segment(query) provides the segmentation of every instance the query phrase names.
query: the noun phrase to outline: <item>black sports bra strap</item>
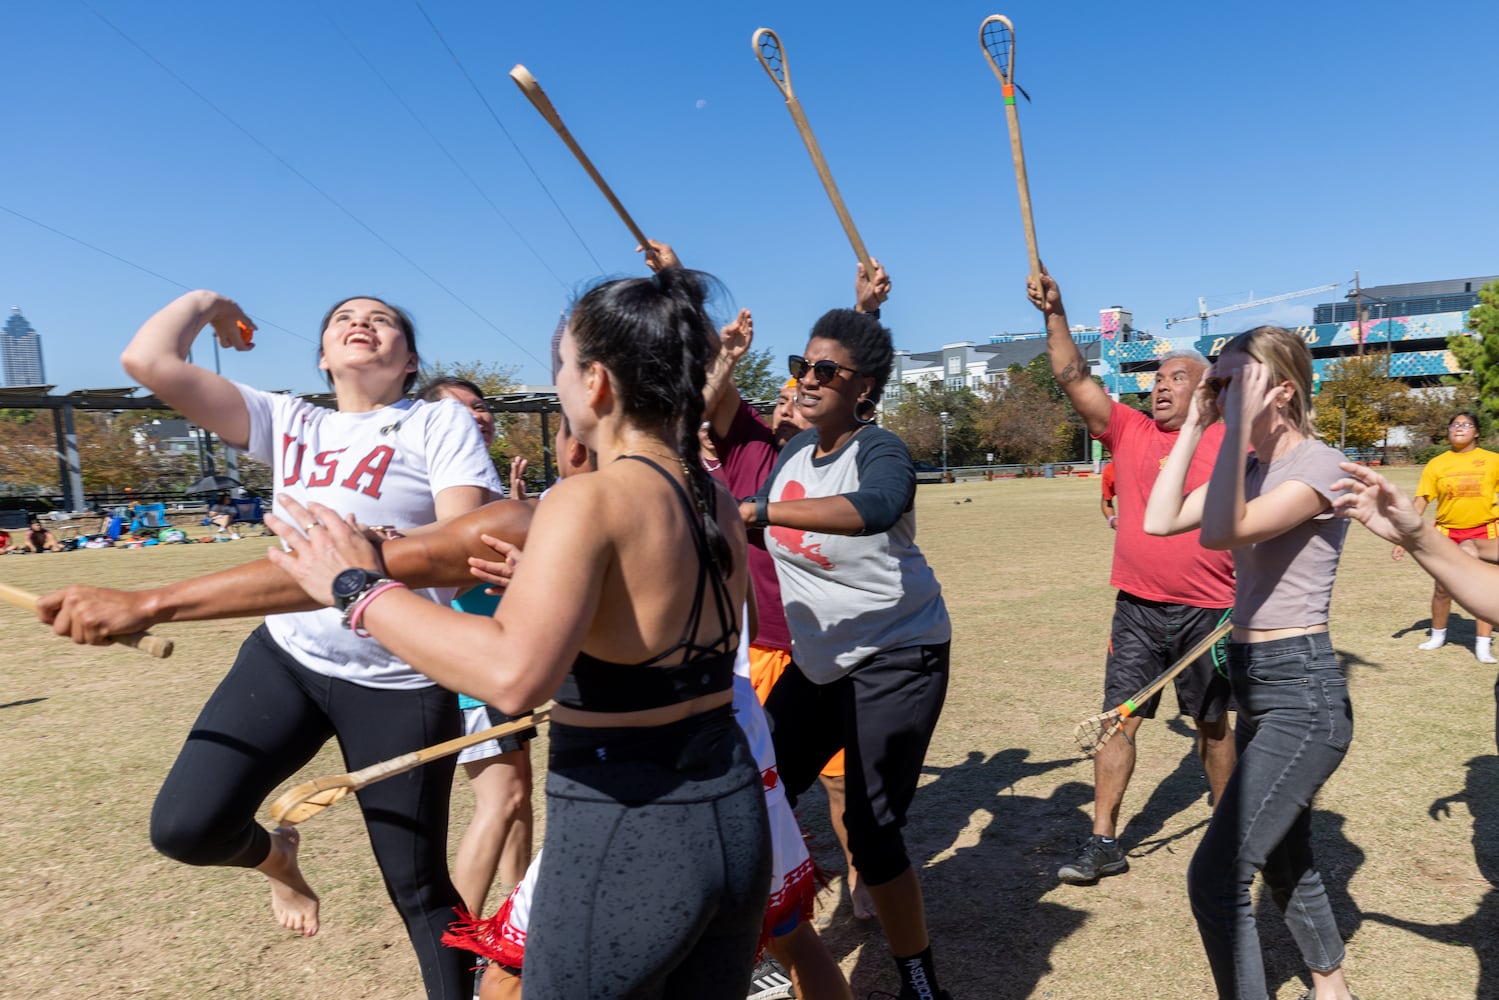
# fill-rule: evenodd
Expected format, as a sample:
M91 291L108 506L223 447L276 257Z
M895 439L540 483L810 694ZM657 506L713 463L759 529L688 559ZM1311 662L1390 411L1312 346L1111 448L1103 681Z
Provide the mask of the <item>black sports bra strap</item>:
M727 584L714 569L714 561L707 543L706 530L686 490L661 466L646 456L634 454L627 454L618 457L632 459L643 463L657 472L670 484L682 505L692 532L699 563L699 573L692 605L682 637L675 646L647 662L654 663L680 649L706 649L711 647L698 647L694 640L701 623L705 582L713 588L715 605L724 634L719 643L728 643L730 635L738 635L739 623L734 615Z

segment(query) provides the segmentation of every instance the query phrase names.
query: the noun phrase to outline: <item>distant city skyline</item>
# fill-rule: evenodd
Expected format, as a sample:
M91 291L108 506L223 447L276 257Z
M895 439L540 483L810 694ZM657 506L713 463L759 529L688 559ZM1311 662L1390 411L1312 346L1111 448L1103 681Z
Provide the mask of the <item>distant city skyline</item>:
M4 383L5 387L40 385L45 384L45 370L40 340L40 336L25 318L18 306L13 306L0 336L0 357L3 357Z

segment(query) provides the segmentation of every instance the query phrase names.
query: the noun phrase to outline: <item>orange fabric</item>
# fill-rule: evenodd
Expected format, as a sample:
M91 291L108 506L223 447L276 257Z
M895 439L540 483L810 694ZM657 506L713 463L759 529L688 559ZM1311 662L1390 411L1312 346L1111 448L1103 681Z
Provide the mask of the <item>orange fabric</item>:
M749 648L750 677L757 696L763 705L775 683L793 660L789 652L751 644ZM822 776L829 778L840 778L845 776L845 751L840 750L829 761L822 771Z

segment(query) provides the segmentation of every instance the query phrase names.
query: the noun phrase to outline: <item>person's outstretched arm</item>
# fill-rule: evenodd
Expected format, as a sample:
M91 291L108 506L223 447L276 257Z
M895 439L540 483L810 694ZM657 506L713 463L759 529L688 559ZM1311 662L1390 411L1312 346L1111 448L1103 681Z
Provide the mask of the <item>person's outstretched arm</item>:
M1027 292L1029 300L1044 315L1048 358L1054 375L1092 436L1102 435L1107 429L1112 402L1107 392L1092 379L1087 362L1070 331L1058 284L1043 267L1038 278L1027 277Z
M38 617L60 635L71 637L76 643L108 644L110 636L134 633L167 622L233 618L315 610L322 605L308 596L297 582L265 558L238 567L149 590L127 591L76 585L43 596L37 604ZM494 552L480 537L485 534L521 547L525 541L534 506L523 501L496 501L442 523L413 531L408 535L383 541L380 549L386 574L415 587L463 587L476 583L470 564L493 562Z
M1409 498L1383 476L1360 464L1345 462L1340 466L1350 477L1333 485L1335 489L1348 489L1333 504L1338 516L1357 520L1377 536L1402 548L1460 604L1477 618L1491 621L1499 619L1499 566L1473 558L1427 523Z

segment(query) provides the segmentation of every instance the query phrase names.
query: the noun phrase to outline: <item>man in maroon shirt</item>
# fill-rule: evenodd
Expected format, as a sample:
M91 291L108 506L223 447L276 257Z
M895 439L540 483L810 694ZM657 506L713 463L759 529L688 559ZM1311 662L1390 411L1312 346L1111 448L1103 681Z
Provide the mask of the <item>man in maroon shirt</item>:
M1151 417L1115 401L1090 377L1087 364L1070 333L1058 285L1044 270L1038 279L1027 279L1028 297L1045 316L1048 354L1054 374L1090 432L1113 453L1118 504L1111 584L1118 589L1105 673L1104 711L1117 706L1154 678L1229 617L1235 590L1230 553L1202 549L1196 531L1167 538L1147 537L1142 526L1146 500L1184 420L1207 363L1196 351L1166 354L1155 376ZM1124 850L1116 838L1121 804L1135 765L1137 733L1142 719L1154 717L1159 694L1126 719L1120 738L1108 741L1095 757L1095 811L1092 834L1075 861L1059 868L1059 880L1084 885L1129 869ZM1235 748L1227 725L1230 691L1226 674L1217 668L1222 659L1221 642L1176 678L1178 705L1195 720L1199 753L1216 806L1235 764ZM1188 492L1208 480L1224 433L1221 422L1206 430L1185 482Z

